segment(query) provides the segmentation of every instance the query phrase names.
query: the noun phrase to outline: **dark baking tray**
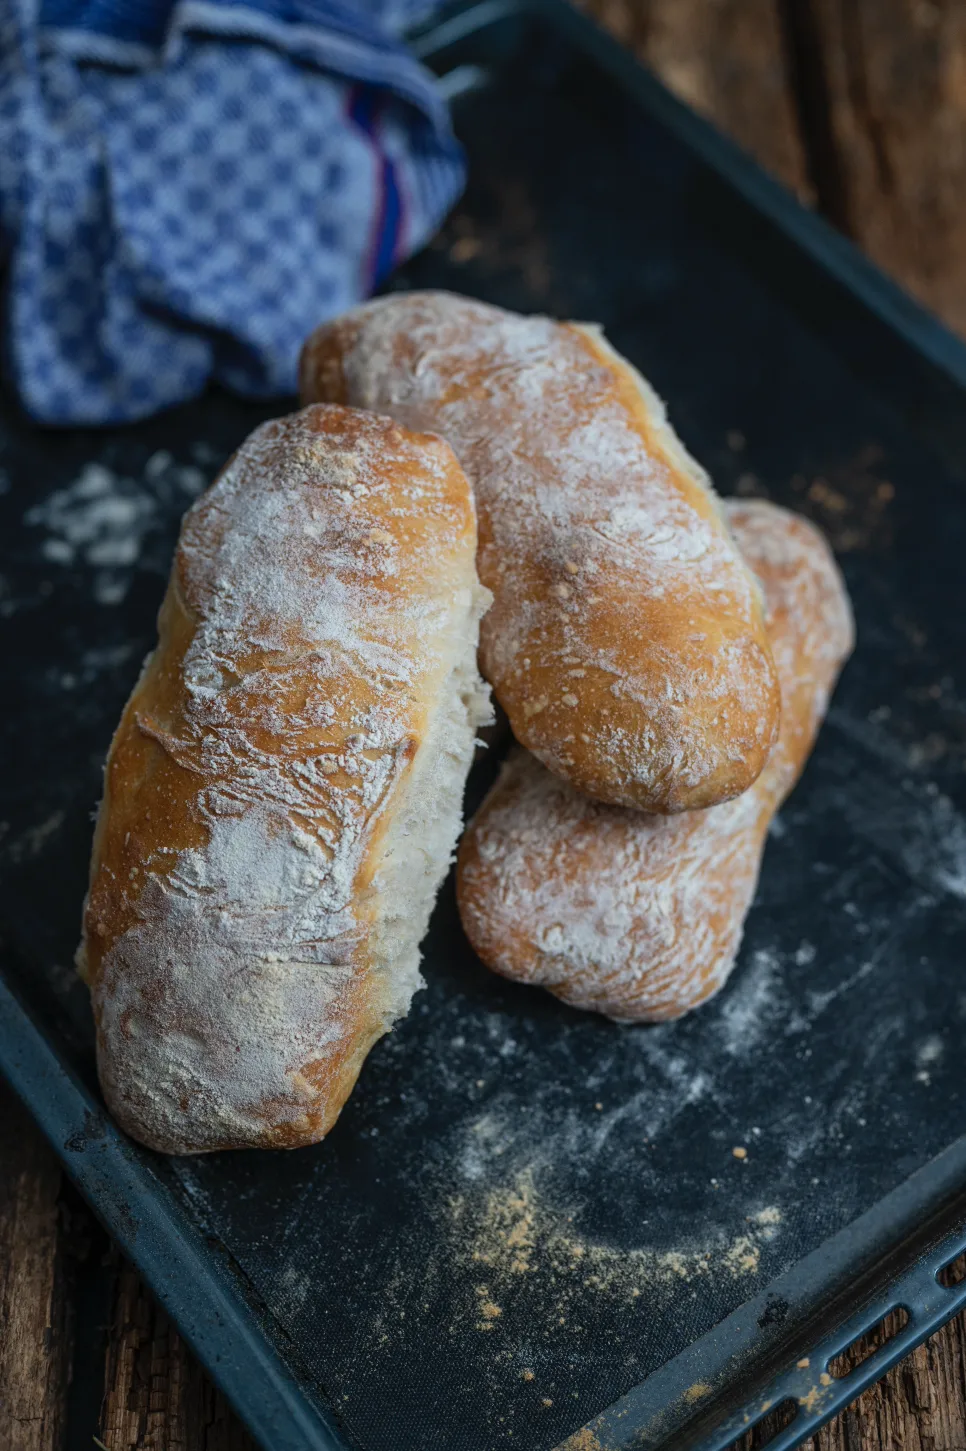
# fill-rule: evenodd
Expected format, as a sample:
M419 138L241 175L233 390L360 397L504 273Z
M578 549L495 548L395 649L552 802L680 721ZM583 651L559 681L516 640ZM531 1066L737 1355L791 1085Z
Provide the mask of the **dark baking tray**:
M719 1000L677 1026L620 1029L486 974L461 937L451 889L444 890L425 950L426 983L408 1019L374 1050L336 1130L314 1150L167 1161L128 1144L104 1116L96 1093L88 1006L71 968L102 760L118 713L148 647L181 510L249 429L280 406L250 407L219 393L133 429L41 433L2 405L3 766L1 1068L31 1107L76 1180L264 1446L274 1451L346 1446L362 1451L545 1451L573 1434L572 1451L642 1446L719 1448L779 1402L798 1413L772 1446L791 1446L966 1300L966 1282L941 1284L936 1273L966 1245L962 1067L966 1052L966 714L962 562L966 555L966 349L578 16L560 7L487 3L451 15L417 43L446 76L471 168L467 193L439 240L389 285L450 287L520 309L596 319L670 401L673 422L725 491L766 494L816 517L836 547L856 605L859 639L810 766L772 833L738 968ZM910 1312L905 1328L843 1380L826 1370L830 1358L897 1304ZM495 761L478 767L469 794L479 800Z

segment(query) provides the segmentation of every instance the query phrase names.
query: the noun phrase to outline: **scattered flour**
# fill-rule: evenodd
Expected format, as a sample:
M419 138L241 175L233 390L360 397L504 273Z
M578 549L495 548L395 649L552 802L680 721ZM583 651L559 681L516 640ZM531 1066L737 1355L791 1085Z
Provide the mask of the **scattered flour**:
M54 565L92 569L94 598L103 605L116 605L125 597L135 570L141 562L146 538L170 509L172 495L184 506L206 486L206 475L193 464L178 464L168 451L158 451L147 460L140 479L116 472L99 461L86 464L73 482L27 510L23 519L28 526L46 531L40 547L43 558Z
M51 562L70 566L80 562L96 568L129 567L137 560L144 535L154 519L155 508L151 499L129 480L122 479L100 464L90 463L73 483L26 512L26 524L45 528L48 534L41 547L44 557Z
M725 1051L732 1056L743 1056L770 1031L784 1007L784 961L776 951L761 948L753 953L751 959L733 985L730 992L720 1005L714 1026L721 1036Z
M916 1063L920 1068L924 1068L931 1064L935 1063L944 1055L945 1045L937 1033L926 1038L916 1049Z
M569 1310L586 1291L646 1305L654 1310L680 1292L681 1283L716 1275L736 1279L758 1275L762 1246L778 1234L783 1218L777 1206L769 1205L746 1216L745 1232L730 1235L713 1227L702 1240L684 1238L676 1248L659 1250L645 1245L627 1250L600 1242L581 1232L577 1207L558 1204L541 1189L541 1171L531 1165L481 1194L458 1192L449 1201L450 1240L454 1259L477 1268L487 1299L501 1305L513 1299L529 1279L540 1282L540 1303L552 1321Z
M881 722L855 719L842 709L830 711L829 721L876 760L892 768L887 772L860 764L852 769L848 791L837 792L835 806L842 812L849 828L865 840L878 855L894 858L915 881L928 889L966 901L966 821L951 799L933 783L911 775L908 751L890 737Z
M926 1085L930 1084L932 1080L932 1073L943 1057L945 1052L945 1045L941 1037L937 1033L928 1037L919 1044L915 1053L915 1062L917 1070L914 1075L915 1080Z
M55 811L42 821L24 831L19 837L12 839L6 844L8 853L12 860L19 862L39 855L48 841L57 834L65 819L67 813L62 809Z

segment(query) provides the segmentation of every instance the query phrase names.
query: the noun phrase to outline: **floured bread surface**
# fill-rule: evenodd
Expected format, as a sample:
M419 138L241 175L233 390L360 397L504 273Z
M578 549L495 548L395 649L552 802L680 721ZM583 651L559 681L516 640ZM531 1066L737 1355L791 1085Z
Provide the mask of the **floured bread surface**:
M462 791L478 724L489 712L475 663L479 619L489 600L475 574L476 526L469 486L447 444L381 418L338 407L317 406L258 428L186 517L159 622L159 641L125 710L109 754L79 961L93 993L101 1081L110 1109L124 1128L153 1148L182 1153L248 1145L291 1146L318 1140L333 1123L373 1042L405 1011L419 982L418 947L459 830Z
M755 889L768 822L795 782L809 754L839 669L853 647L853 620L843 582L826 543L811 523L762 501L729 501L726 507L735 538L764 587L768 625L783 692L782 732L763 773L748 793L716 807L666 818L593 803L544 769L532 756L517 747L466 833L459 855L458 898L463 925L483 962L505 976L545 987L569 1003L627 1021L656 1021L680 1017L718 991L731 971Z
M745 790L760 773L777 732L780 695L755 585L731 539L707 477L675 437L657 395L594 329L517 315L444 293L416 293L380 298L317 330L302 352L302 396L372 407L410 426L435 430L450 441L474 487L480 519L479 573L496 601L482 626L480 662L517 736L549 769L600 801L671 813L722 801Z

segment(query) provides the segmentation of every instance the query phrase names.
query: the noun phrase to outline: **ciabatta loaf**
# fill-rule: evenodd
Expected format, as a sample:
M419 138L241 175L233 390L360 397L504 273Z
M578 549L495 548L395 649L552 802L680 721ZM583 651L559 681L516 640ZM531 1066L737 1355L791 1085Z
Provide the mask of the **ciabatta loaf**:
M742 797L706 810L664 817L596 804L547 771L529 754L517 748L468 829L458 856L458 901L463 924L480 958L506 977L545 987L567 1002L624 1021L675 1019L718 992L732 969L755 888L769 821L800 775L823 717L834 681L853 644L852 614L843 582L825 541L808 521L763 501L729 501L726 508L736 539L764 587L769 629L783 691L782 732L762 775Z
M381 297L318 329L304 346L302 396L374 408L409 426L438 432L451 443L475 490L480 522L479 574L495 601L482 626L480 664L517 736L548 768L587 794L609 803L665 813L712 805L741 793L758 777L777 733L781 699L756 585L736 549L707 476L678 441L653 390L606 342L597 329L520 316L454 295L419 292Z
M406 1009L420 981L418 947L459 831L463 785L488 700L476 670L478 623L489 597L475 574L476 523L469 486L448 445L380 418L339 407L317 406L258 428L186 517L159 622L159 640L125 709L111 748L96 834L80 961L93 996L100 1078L109 1107L125 1130L156 1150L185 1153L249 1145L285 1148L318 1140L334 1122L372 1045Z

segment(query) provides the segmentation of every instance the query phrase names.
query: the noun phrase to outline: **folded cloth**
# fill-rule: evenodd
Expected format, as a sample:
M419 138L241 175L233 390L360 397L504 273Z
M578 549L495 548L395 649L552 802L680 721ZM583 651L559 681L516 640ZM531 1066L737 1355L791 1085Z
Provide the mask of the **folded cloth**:
M434 79L407 52L392 27L427 8L426 0L377 0L348 4L329 0L0 0L0 231L5 267L5 363L26 410L48 423L103 423L135 419L197 394L211 377L246 395L267 396L294 391L299 344L315 323L357 301L432 233L462 187L462 157Z

